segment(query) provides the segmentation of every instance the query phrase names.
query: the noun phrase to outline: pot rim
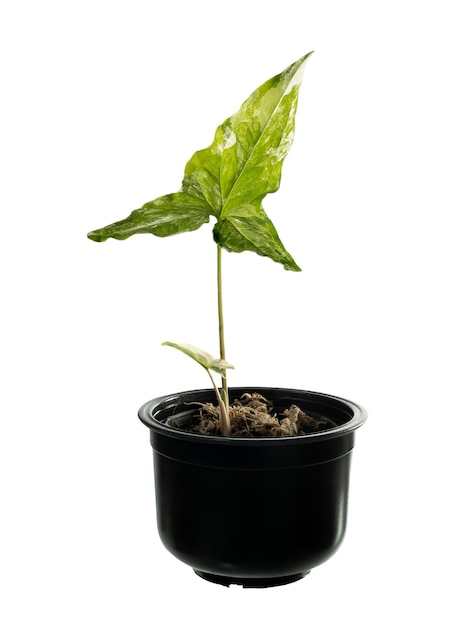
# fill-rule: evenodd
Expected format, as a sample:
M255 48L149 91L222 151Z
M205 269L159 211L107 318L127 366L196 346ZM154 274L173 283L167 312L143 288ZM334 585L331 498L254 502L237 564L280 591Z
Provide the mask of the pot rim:
M226 437L218 435L207 435L181 430L168 426L165 422L171 415L167 415L168 410L173 409L173 415L183 408L180 397L197 394L213 393L213 388L189 390L171 394L166 394L148 401L141 406L138 412L138 417L150 430L172 438L196 441L222 445L237 445L241 446L259 444L263 441L263 445L280 446L289 443L311 441L313 438L317 442L342 436L353 432L365 422L368 416L366 410L360 405L344 398L324 393L305 390L277 387L255 386L238 386L229 388L230 396L247 392L258 392L264 395L270 391L283 394L288 398L290 394L294 395L301 394L311 401L315 401L322 406L341 410L351 416L345 422L333 428L319 432L281 437ZM167 414L158 420L157 416L158 412ZM163 406L158 410L159 404Z

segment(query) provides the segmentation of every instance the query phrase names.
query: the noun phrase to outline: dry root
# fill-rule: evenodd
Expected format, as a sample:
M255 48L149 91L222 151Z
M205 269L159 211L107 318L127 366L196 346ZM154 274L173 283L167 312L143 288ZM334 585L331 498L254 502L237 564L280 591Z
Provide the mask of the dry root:
M232 436L239 437L274 437L298 435L325 429L334 425L326 418L319 416L311 416L304 413L297 405L292 405L279 416L273 413L273 404L257 393L249 394L245 393L239 400L235 400L229 408L232 432ZM209 403L203 403L195 417L190 430L203 434L220 435L219 418L219 407Z

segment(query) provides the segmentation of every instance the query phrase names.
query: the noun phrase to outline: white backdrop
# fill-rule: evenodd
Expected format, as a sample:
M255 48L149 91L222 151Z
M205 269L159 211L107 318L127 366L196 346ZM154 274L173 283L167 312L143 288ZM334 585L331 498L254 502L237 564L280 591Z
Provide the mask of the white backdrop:
M383 625L427 623L467 624L467 506L468 254L467 245L469 112L467 22L464 1L267 1L210 2L206 1L5 1L0 10L1 106L2 319L0 620L7 626L30 624L67 625L190 623L196 625L301 623ZM369 410L369 422L358 432L353 461L348 530L343 546L333 558L297 584L268 590L226 589L201 580L164 550L156 534L151 456L148 433L136 418L137 408L151 396L208 385L203 372L183 356L159 345L163 340L188 341L216 352L215 251L209 228L165 240L144 236L97 245L85 233L122 217L151 198L178 190L187 158L211 143L215 129L258 85L313 48L300 94L295 143L285 162L280 192L265 199L265 208L303 272L295 274L253 254L225 255L227 358L237 366L229 383L287 386L317 390L356 400Z

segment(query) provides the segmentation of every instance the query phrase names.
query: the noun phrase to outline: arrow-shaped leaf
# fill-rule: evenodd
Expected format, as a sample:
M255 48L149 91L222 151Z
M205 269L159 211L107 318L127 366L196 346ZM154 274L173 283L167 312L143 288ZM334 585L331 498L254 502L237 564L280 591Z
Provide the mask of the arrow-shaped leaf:
M279 188L283 162L293 141L295 117L302 75L309 53L263 84L244 102L238 112L217 128L214 140L208 148L195 153L186 165L182 186L179 192L158 198L133 212L128 218L88 234L92 240L101 241L111 237L121 240L138 233L150 233L160 237L197 229L213 215L217 220L214 229L214 238L218 245L234 252L249 250L283 264L286 269L296 271L300 269L283 246L275 228L262 207L262 201L266 194L274 192Z

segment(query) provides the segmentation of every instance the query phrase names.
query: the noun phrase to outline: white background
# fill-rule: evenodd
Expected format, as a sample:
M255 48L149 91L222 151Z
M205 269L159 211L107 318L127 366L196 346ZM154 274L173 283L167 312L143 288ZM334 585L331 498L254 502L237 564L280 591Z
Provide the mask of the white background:
M469 108L467 20L464 1L267 1L210 2L206 0L41 2L5 1L0 12L1 102L1 224L2 312L0 620L6 625L199 624L350 624L368 625L444 623L456 626L468 624L467 589L468 365L468 223ZM193 152L210 144L216 128L256 87L313 48L300 94L295 143L285 163L281 189L263 202L284 243L304 272L296 274L254 254L224 255L228 359L237 366L229 384L273 385L312 389L353 399L368 408L369 422L356 434L347 536L339 552L298 584L267 590L228 589L204 582L163 549L156 532L149 434L136 418L137 408L149 398L179 390L208 386L203 371L179 354L159 345L163 340L188 341L216 352L215 251L209 228L165 240L144 236L97 245L86 238L86 232L121 218L146 201L179 188L185 164Z

